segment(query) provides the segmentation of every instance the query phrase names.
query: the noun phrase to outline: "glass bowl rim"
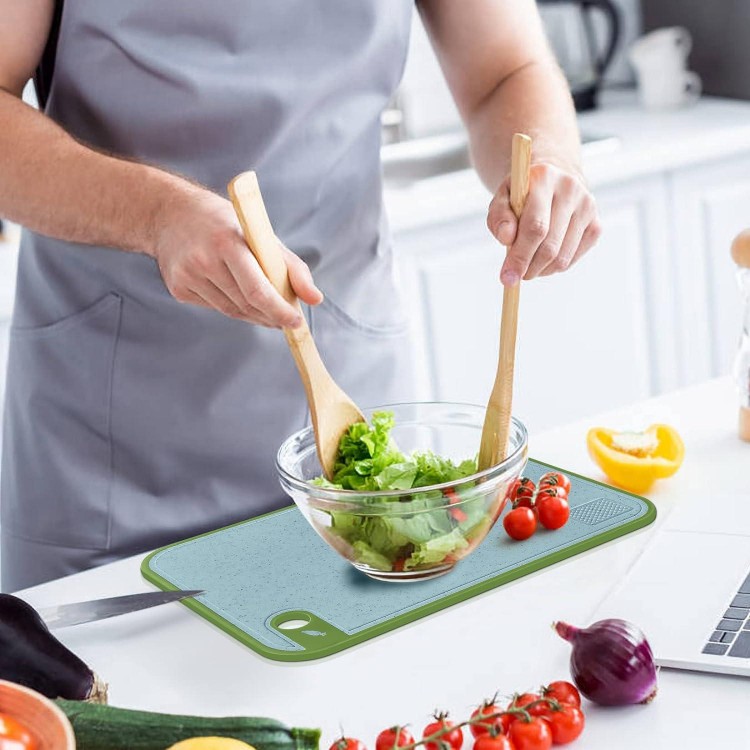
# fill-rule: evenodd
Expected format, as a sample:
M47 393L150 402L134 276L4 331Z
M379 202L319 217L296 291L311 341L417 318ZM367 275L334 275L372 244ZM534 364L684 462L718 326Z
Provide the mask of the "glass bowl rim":
M520 441L517 447L500 463L457 480L402 490L375 490L363 491L332 488L313 485L309 481L301 480L289 473L281 464L281 457L292 442L300 440L302 436L312 432L313 427L309 425L286 438L277 451L276 460L276 469L281 479L296 490L318 498L351 502L360 498L365 499L402 497L430 491L447 489L469 483L492 479L501 476L516 463L528 449L528 430L518 418L511 416L511 433L514 429L519 433ZM370 414L375 411L383 411L400 407L431 406L440 406L479 409L486 412L486 407L466 402L424 401L394 403L363 409Z

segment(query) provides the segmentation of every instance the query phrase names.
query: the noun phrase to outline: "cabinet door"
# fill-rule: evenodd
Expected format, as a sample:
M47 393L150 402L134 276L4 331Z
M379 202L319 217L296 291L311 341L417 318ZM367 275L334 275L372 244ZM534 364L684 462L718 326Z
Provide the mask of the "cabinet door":
M646 397L658 388L658 370L652 366L653 343L649 328L655 312L649 309L646 276L655 255L667 249L664 227L664 189L661 182L640 182L606 190L599 197L605 232L599 246L577 266L565 274L522 284L514 404L514 412L533 430L544 429ZM417 322L417 335L426 343L420 354L426 392L422 397L486 404L496 370L502 293L498 278L503 250L486 231L483 212L469 218L396 237L397 251L405 256L413 313Z
M679 314L682 322L679 339L680 355L688 382L695 382L730 372L739 334L742 317L741 297L735 280L736 269L730 258L730 248L733 237L741 230L750 226L750 155L742 158L680 170L673 175L674 227Z

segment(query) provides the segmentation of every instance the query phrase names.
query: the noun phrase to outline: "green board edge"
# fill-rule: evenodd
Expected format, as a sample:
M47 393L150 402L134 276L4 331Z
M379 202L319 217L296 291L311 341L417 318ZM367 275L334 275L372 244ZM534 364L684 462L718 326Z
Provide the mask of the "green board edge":
M397 616L385 622L374 625L333 644L303 651L286 651L269 647L253 638L202 603L194 599L183 599L181 603L255 652L273 661L296 662L316 660L334 654L454 605L606 543L651 524L657 516L656 507L649 499L545 462L534 460L539 465L633 497L645 503L648 511L640 517L537 559L491 578ZM169 548L214 534L218 531L242 525L251 519L246 520L159 548L148 555L141 563L141 573L145 580L165 591L177 590L176 586L149 568L152 558ZM254 517L263 518L288 510L291 505Z

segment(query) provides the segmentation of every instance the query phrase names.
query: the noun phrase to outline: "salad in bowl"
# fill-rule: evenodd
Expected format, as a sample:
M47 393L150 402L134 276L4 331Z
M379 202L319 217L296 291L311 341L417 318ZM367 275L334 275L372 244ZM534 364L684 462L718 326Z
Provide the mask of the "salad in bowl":
M512 420L508 457L498 465L478 473L476 457L484 418L484 407L445 403L413 403L384 407L366 412L369 421L353 424L342 437L332 478L322 477L311 427L289 437L278 451L277 466L281 483L316 531L334 549L358 569L373 578L391 581L419 580L445 574L479 545L502 513L508 488L520 475L527 460L527 433L520 421Z

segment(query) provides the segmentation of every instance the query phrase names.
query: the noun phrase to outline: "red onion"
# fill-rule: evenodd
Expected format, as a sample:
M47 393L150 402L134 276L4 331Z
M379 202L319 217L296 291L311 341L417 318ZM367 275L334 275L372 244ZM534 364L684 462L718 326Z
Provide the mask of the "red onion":
M595 623L588 628L580 629L563 622L554 623L553 627L561 637L572 644L570 667L573 680L578 688L589 700L602 705L620 705L648 703L655 697L657 690L657 674L650 645L642 631L632 623L619 619L606 619Z

